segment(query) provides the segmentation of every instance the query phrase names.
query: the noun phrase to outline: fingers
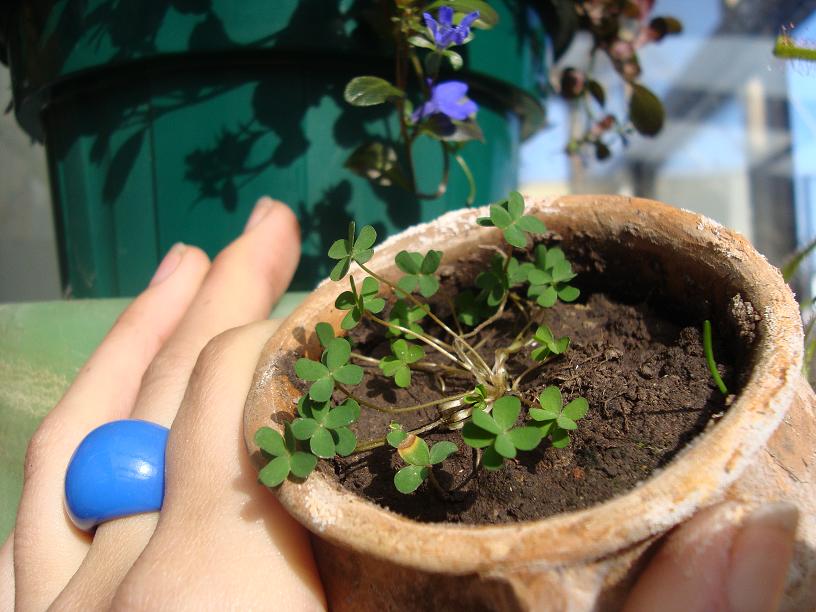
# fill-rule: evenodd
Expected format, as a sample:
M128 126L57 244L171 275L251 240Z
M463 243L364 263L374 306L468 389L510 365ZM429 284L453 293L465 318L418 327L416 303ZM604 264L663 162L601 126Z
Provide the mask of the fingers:
M701 612L712 610L727 612L771 612L777 610L783 592L789 564L793 554L798 513L795 507L783 502L767 504L746 515L743 506L729 502L703 511L672 533L636 583L623 610L634 612L660 610L666 612Z
M105 422L127 416L133 406L143 374L166 338L170 336L196 294L209 267L209 261L203 252L193 247L177 245L165 257L152 284L125 311L83 368L62 400L45 418L32 439L26 456L24 485L15 530L14 550L16 587L18 604L22 609L41 609L49 605L79 565L88 549L89 539L85 534L76 530L67 518L63 508L64 480L67 465L73 452L87 433Z
M0 549L0 612L13 612L15 603L14 586L13 551L13 532Z
M247 454L242 435L243 409L262 347L276 326L273 322L261 322L222 334L209 343L199 358L168 441L165 503L156 532L117 594L116 605L125 608L153 609L161 605L171 608L249 609L261 602L274 602L275 609L294 610L325 608L324 598L305 531L283 510L272 495L257 482L257 474ZM170 554L181 551L192 562L180 563ZM217 578L220 590L214 594L207 583ZM143 587L149 580L150 590Z
M243 235L218 255L199 292L173 336L169 339L145 376L132 416L161 424L169 427L183 398L189 376L201 350L210 339L228 329L267 318L272 306L287 288L296 268L300 253L299 228L295 216L287 206L263 197L258 203Z
M267 197L257 203L243 235L218 255L184 317L145 373L131 416L170 427L184 396L190 375L201 350L212 337L228 329L267 317L272 306L286 289L294 273L300 255L299 232L296 218L288 207ZM96 532L91 550L61 597L60 604L69 607L106 606L125 574L145 547L154 530L158 515L151 513L120 518L100 525ZM213 430L213 437L228 435L225 431ZM94 592L87 592L87 584L94 584Z

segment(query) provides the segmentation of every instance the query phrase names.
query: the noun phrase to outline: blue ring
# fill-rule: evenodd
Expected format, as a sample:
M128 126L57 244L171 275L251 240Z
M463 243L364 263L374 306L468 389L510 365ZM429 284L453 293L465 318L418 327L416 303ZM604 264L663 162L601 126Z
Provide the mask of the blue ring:
M65 498L67 511L71 519L80 530L88 531L100 523L116 518L139 513L161 510L164 494L165 451L169 429L147 421L131 419L111 422L98 427L87 435L76 449L69 463L65 479Z

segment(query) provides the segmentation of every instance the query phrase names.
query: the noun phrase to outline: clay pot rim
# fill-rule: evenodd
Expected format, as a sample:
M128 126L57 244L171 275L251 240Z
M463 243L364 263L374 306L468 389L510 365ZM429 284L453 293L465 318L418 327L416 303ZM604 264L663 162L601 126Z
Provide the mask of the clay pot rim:
M802 330L797 303L778 271L741 236L700 215L649 200L619 196L586 196L533 200L526 197L529 209L545 221L568 212L603 230L642 232L651 241L675 241L679 250L699 249L714 254L723 274L737 274L742 295L763 315L756 331L754 368L742 392L716 427L695 439L666 466L629 492L587 509L555 515L541 520L498 525L462 525L417 522L394 513L349 492L317 471L303 483L286 482L275 491L279 500L304 526L326 540L417 569L459 574L484 571L501 563L504 567L533 563L542 568L601 558L644 541L688 518L697 508L717 501L779 424L791 402L800 377L802 357ZM285 382L275 367L300 320L313 323L327 318L326 300L335 298L337 287L325 282L284 322L265 347L245 412L245 437L250 454L258 455L253 436L262 415L270 415L269 402L277 400L277 408L293 412L292 398L274 387ZM498 231L475 227L474 218L485 215L487 208L454 211L427 225L413 227L381 244L369 265L382 273L398 250L430 248L431 244L416 245L429 227L436 227L453 242L480 231L480 242L499 242ZM336 325L338 316L328 318Z

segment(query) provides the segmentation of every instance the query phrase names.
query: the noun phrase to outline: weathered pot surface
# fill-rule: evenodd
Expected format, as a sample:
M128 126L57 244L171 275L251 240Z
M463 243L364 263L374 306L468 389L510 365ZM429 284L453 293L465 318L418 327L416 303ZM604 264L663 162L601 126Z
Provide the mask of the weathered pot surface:
M611 196L572 196L553 199L527 200L528 208L566 241L576 237L594 244L599 252L624 254L634 273L661 284L667 296L698 295L715 318L736 328L753 319L749 370L744 387L723 418L681 451L667 466L630 492L590 508L535 521L498 526L476 526L421 523L399 516L353 494L317 471L301 484L286 481L276 492L280 501L313 535L316 556L332 608L355 610L421 609L482 609L615 610L641 566L646 551L655 540L700 509L724 499L738 500L749 508L767 500L789 500L801 510L796 556L790 573L783 610L804 610L816 607L816 461L814 455L816 396L801 376L802 328L797 304L778 272L742 237L701 216L648 200ZM249 451L258 462L261 458L252 436L263 425L280 428L280 414L292 414L297 393L283 364L305 348L313 356L318 351L313 331L317 321L328 321L338 329L342 313L332 307L340 285L325 282L283 323L264 348L245 410L245 437ZM449 263L481 244L497 244L501 238L497 229L478 227L473 221L487 211L470 209L447 214L435 222L412 228L381 245L369 265L388 278L398 277L392 259L398 251L442 248Z

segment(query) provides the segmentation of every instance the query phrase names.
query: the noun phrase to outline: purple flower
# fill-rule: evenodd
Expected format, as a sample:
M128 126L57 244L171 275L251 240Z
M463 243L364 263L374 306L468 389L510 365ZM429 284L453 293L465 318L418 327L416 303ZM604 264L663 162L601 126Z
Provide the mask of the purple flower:
M413 113L412 118L415 123L427 116L435 114L442 114L453 120L465 120L476 113L478 109L476 103L466 97L468 88L466 83L458 81L446 81L433 86L431 90L431 99L425 103Z
M472 12L465 16L458 25L453 25L452 21L454 10L449 6L443 6L438 9L438 22L428 13L423 13L425 23L432 35L438 50L443 50L452 44L461 45L470 34L470 26L479 16L479 11Z

